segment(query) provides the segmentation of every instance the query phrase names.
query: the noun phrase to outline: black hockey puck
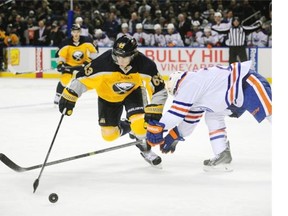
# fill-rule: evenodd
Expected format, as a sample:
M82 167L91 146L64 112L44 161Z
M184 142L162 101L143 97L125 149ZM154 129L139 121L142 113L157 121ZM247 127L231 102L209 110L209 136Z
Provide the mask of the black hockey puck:
M58 195L55 193L51 193L49 196L49 201L52 203L54 203L58 201Z

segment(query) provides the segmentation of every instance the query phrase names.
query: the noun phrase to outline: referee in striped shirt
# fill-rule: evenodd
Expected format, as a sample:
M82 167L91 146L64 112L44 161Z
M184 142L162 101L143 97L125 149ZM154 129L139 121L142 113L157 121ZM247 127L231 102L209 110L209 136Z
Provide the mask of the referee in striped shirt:
M232 25L228 25L226 29L222 27L221 29L217 28L217 26L213 26L212 29L220 34L227 34L228 36L228 40L226 43L229 48L229 64L233 63L234 62L238 62L237 56L238 57L240 62L246 61L248 60L246 50L246 35L250 34L251 32L255 31L260 28L261 28L262 24L260 20L255 22L253 26L242 26L244 25L240 24L240 20L239 17L234 16L232 20Z

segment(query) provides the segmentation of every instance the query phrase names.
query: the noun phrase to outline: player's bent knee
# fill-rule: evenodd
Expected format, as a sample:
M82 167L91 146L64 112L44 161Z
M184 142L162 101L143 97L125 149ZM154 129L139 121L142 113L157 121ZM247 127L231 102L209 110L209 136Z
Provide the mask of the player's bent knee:
M111 126L106 126L104 127L105 126L101 127L101 132L102 136L105 141L113 141L118 138L120 137L120 132L119 127L115 126L117 127Z
M135 136L139 139L144 139L146 136L146 129L144 127L144 114L135 114L137 115L132 115L129 119L131 123L131 130Z

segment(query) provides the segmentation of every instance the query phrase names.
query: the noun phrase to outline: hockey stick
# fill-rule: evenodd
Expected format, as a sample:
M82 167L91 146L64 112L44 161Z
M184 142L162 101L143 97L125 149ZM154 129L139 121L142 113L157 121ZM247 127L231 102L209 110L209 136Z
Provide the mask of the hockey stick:
M70 161L86 157L95 155L115 150L120 149L131 146L136 145L141 143L141 140L140 140L120 145L99 150L82 154L69 157L53 161L46 163L46 166L50 166L53 165ZM2 153L0 153L0 161L1 161L7 166L11 169L17 172L24 172L40 168L42 167L42 164L40 164L28 167L22 167L18 165L15 163L4 154Z
M256 12L243 20L241 23L243 26L243 23L255 16L261 12L260 10Z
M51 70L55 71L55 69L53 68L42 69L37 71L38 70L33 71L29 71L17 72L13 66L9 65L7 67L8 71L16 75L28 74L35 73L43 72L48 71L53 71Z
M43 72L48 71L56 71L56 69L54 68L49 68L43 69L36 71L38 70L33 71L29 71L17 72L13 66L9 65L7 67L8 71L16 75L28 74L35 73ZM75 69L76 73L79 70L85 66L86 65L82 65L78 66L67 66L65 67L67 71L71 71L69 72L73 73Z
M39 174L38 178L34 181L33 186L34 190L33 192L34 194L39 184L40 179L43 171L47 162L49 156L54 143L56 137L59 130L61 124L66 112L66 108L64 109L59 122L55 133L52 141L48 151L45 159Z
M6 0L5 2L0 4L0 8L1 7L13 1L11 0Z

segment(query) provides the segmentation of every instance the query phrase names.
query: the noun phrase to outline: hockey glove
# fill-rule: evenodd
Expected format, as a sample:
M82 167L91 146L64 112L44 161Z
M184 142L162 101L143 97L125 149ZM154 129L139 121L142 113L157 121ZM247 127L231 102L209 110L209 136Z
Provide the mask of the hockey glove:
M147 128L146 139L147 143L151 146L160 145L164 144L164 140L163 135L165 125L164 124L154 120L150 120L148 123Z
M74 107L75 107L76 102L78 98L78 97L77 93L70 89L66 88L65 88L60 99L59 104L59 110L61 113L69 116L72 115Z
M59 62L59 64L57 66L57 71L63 73L73 74L73 72L75 69L75 67L72 67L67 64L63 63L64 62Z
M226 109L229 109L231 112L232 113L228 116L234 118L238 118L247 110L244 108L240 107L236 107L236 106L232 104L233 105L231 105Z
M178 127L174 127L174 128L170 130L168 134L164 139L164 144L160 145L160 151L163 153L169 153L169 152L173 153L176 149L176 145L177 145L179 141L184 141L184 138L180 136L179 132L177 128Z
M161 104L150 104L146 106L144 110L145 112L145 116L144 118L146 123L147 123L151 120L154 120L159 121L161 119L163 110L163 105Z
M57 71L63 73L65 70L65 63L61 61L61 62L58 63L57 67Z

